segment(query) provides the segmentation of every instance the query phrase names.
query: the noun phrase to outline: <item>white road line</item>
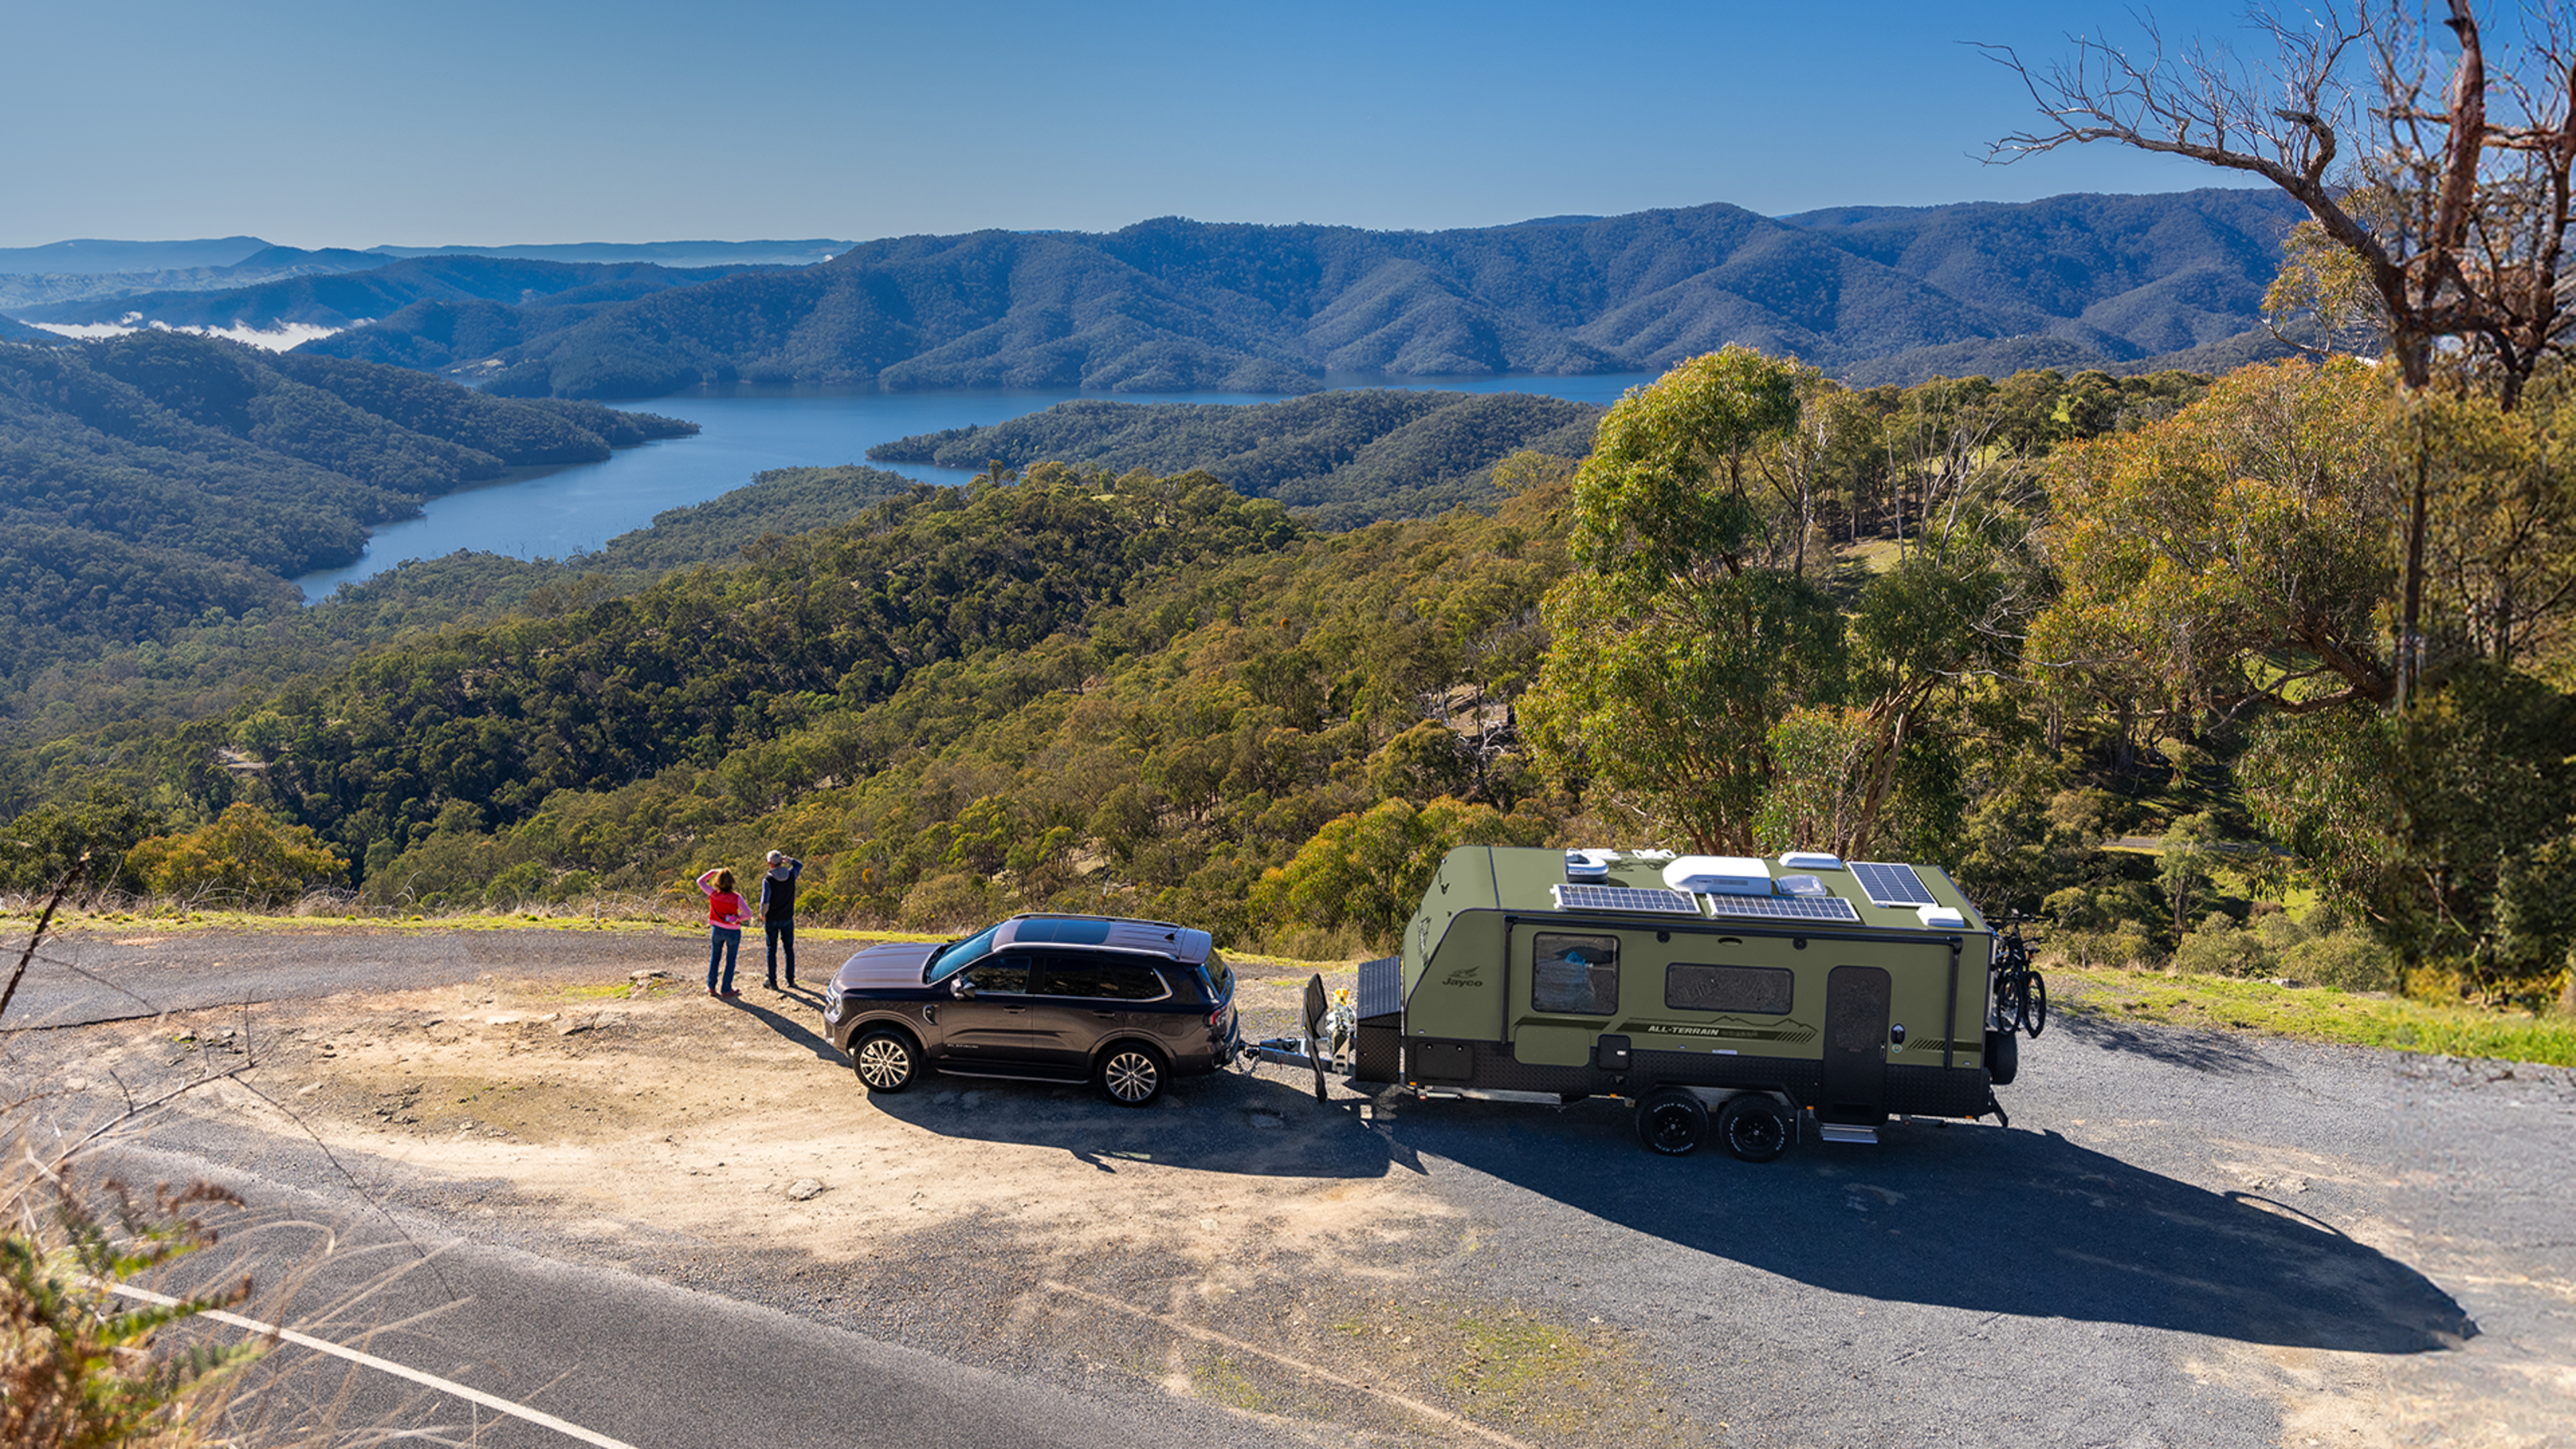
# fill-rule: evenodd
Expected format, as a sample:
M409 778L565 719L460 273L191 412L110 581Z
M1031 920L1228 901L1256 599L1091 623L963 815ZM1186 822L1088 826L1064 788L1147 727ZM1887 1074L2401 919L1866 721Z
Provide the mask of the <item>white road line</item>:
M325 1340L220 1310L205 1310L194 1316L225 1323L366 1366L535 1424L602 1449L636 1449L636 1447L543 1412L419 1370ZM123 1283L101 1285L120 1295L164 1306L177 1305L181 1300Z
M1042 1288L1162 1325L1178 1333L1244 1353L1266 1358L1309 1376L1392 1403L1421 1416L1514 1449L1535 1449L1529 1444L1422 1401L1338 1375L1320 1367L1187 1322L1053 1280L1041 1280Z

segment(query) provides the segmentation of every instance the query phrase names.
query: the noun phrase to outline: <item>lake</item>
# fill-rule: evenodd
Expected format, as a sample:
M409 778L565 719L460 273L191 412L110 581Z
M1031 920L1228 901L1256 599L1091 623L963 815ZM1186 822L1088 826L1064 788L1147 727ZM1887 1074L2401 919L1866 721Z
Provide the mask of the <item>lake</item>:
M737 386L708 389L619 405L697 422L699 435L618 450L608 461L564 467L513 470L509 476L427 501L421 517L378 526L359 562L295 579L309 602L403 562L473 549L522 558L559 558L599 548L614 536L647 526L656 514L745 486L760 471L776 467L864 463L868 447L910 435L1005 421L1073 398L1096 397L1125 402L1253 404L1283 400L1279 395L1214 392L1140 395L1065 389L988 389L894 393L853 389L786 389ZM1327 387L1388 387L1486 392L1516 391L1607 405L1629 387L1654 381L1655 373L1580 377L1497 377L1454 379L1326 377ZM933 482L962 483L973 473L914 464L881 464L886 470Z

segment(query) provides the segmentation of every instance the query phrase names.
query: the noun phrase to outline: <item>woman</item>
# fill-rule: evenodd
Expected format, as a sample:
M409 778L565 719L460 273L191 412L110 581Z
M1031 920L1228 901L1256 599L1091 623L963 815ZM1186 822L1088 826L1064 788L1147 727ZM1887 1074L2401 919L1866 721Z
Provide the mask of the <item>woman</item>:
M732 983L744 925L747 920L743 899L736 891L734 877L729 869L717 868L703 874L696 883L709 900L709 920L711 927L711 952L708 973L708 995L729 998L739 996ZM718 984L721 965L721 990Z

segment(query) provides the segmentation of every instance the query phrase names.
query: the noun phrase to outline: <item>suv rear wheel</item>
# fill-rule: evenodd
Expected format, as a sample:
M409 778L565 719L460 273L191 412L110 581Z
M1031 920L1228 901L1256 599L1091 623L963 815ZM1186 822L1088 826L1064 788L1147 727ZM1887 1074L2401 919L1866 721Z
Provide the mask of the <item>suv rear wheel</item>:
M1160 1096L1169 1074L1166 1066L1158 1054L1139 1044L1123 1043L1113 1047L1101 1057L1095 1073L1095 1082L1112 1101L1122 1106L1141 1107L1149 1105Z
M919 1051L908 1037L893 1030L877 1030L863 1037L851 1052L853 1070L871 1094L898 1094L911 1085L919 1074Z

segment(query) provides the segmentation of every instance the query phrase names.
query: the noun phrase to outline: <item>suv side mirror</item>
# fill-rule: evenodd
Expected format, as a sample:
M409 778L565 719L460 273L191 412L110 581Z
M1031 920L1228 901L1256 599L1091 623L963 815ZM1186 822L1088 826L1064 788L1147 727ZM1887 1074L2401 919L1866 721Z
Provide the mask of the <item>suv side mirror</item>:
M975 994L975 990L971 982L961 975L950 982L951 995L960 999L971 999Z

